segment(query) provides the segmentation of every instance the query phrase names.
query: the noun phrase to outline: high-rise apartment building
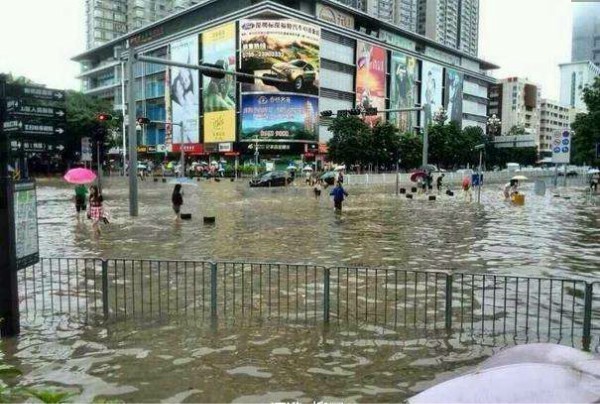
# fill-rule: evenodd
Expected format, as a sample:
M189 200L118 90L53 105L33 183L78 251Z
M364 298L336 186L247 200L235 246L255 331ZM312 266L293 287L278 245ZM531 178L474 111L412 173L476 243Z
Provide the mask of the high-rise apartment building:
M585 1L581 2L573 2L573 20L572 43L572 54L571 61L575 62L591 60L597 65L600 65L600 3L595 1Z
M417 32L447 46L460 50L468 54L476 56L478 52L479 10L479 0L418 0L417 9Z
M199 2L198 0L86 0L86 44L88 49L94 48L150 23L154 22Z
M566 106L585 112L587 108L583 100L583 91L586 86L592 85L596 77L600 76L600 68L589 60L580 62L564 63L559 65L561 81L560 90L560 103Z

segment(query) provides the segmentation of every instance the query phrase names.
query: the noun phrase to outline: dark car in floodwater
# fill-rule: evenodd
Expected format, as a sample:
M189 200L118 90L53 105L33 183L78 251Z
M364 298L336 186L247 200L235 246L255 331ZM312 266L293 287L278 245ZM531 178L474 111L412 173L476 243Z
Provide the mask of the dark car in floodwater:
M253 178L249 183L250 187L270 187L285 186L291 183L294 179L285 171L271 171L273 172L268 172L260 176Z

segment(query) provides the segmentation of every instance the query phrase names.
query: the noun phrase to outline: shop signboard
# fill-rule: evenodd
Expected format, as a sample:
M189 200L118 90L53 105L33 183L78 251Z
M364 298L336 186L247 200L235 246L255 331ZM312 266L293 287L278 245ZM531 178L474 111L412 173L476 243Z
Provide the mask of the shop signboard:
M236 138L236 85L232 75L227 75L221 79L203 76L203 104L204 118L203 127L204 143L225 142L234 142ZM236 67L236 28L235 23L229 23L202 33L202 58L203 62L217 65L229 71L234 71Z
M345 13L327 5L316 3L316 15L318 19L329 22L329 23L348 29L354 29L354 18L352 15Z
M356 106L361 109L372 108L376 108L382 110L386 109L385 101L386 95L386 51L382 48L363 41L357 41L357 57L356 64L357 68L356 79ZM372 124L378 120L383 119L384 115L380 114L376 116L366 116L365 120Z

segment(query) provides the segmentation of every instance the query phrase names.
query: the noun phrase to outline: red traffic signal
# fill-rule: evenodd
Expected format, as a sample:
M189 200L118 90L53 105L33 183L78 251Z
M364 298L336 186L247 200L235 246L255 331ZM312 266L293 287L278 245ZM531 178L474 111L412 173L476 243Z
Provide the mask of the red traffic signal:
M136 122L141 125L146 125L150 123L150 119L146 117L137 117Z
M103 121L101 122L112 120L112 115L108 114L100 113L102 114L98 114L97 117L98 121Z

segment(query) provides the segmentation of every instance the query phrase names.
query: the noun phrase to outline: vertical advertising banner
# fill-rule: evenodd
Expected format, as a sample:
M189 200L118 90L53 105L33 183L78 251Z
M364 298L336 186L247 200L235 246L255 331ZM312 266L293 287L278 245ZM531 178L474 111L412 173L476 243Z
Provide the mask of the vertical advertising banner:
M170 70L171 68L167 66L165 70L165 117L167 122L173 122L172 110L172 106L170 92ZM171 151L173 142L172 133L172 125L168 124L165 127L165 144L166 150Z
M446 87L444 104L448 117L448 121L452 121L456 122L460 125L462 121L463 86L464 75L453 69L446 69Z
M259 141L282 143L305 143L317 141L319 116L318 107L320 47L320 27L288 19L272 20L240 20L240 59L239 64L242 71L267 78L280 80L280 82L265 82L257 78L253 84L243 84L240 140L248 142Z
M384 110L385 106L386 88L385 89L386 77L385 70L386 52L383 48L361 41L357 41L357 61L356 90L356 102L357 108L367 108L374 107L380 110ZM383 115L375 116L368 116L364 119L371 124L382 118Z
M236 88L234 79L232 75L226 75L224 79L219 79L203 76L203 100L204 122L203 127L204 143L231 142L236 142ZM236 34L235 23L230 23L202 33L202 56L203 62L217 65L229 71L236 71Z
M170 82L170 90L169 92L171 100L172 122L176 124L183 123L183 134L179 125L173 125L172 132L172 144L181 144L183 135L183 143L187 145L200 143L198 118L199 112L199 91L198 72L195 70L177 67L171 67ZM193 35L174 42L170 46L171 60L184 63L196 64L198 61L198 39L197 35Z
M443 67L430 62L422 61L421 98L421 104L423 107L421 122L421 126L425 127L433 124L433 119L434 115L442 106L442 93Z
M397 52L392 52L391 65L390 71L392 76L391 77L390 109L411 108L416 106L417 97L418 64L416 59ZM417 124L416 112L390 113L390 120L395 123L402 132L407 132L412 131Z

